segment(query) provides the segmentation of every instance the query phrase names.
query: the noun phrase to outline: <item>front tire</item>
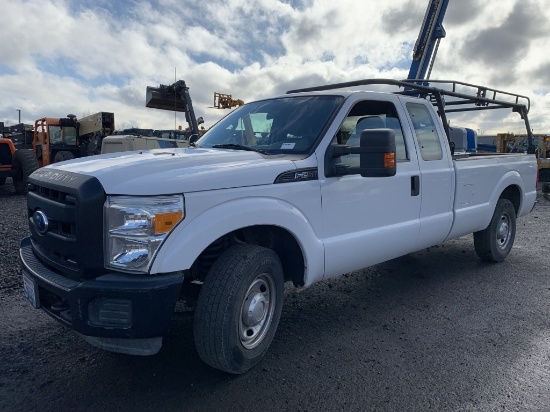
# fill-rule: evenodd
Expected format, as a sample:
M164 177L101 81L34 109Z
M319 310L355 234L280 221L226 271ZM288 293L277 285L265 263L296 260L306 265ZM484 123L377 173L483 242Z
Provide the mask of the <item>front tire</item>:
M74 159L75 157L72 152L66 151L58 151L54 157L54 161L53 162L55 163Z
M281 314L284 291L284 277L281 263L276 253L269 249L255 245L242 244L233 246L225 251L216 261L210 270L202 287L197 303L194 324L194 336L197 352L203 361L214 368L233 374L244 373L258 363L266 353L275 334Z
M513 204L507 199L499 199L489 226L485 230L479 231L474 233L474 244L475 250L479 257L487 261L498 262L504 260L509 253L514 243L516 230L516 213Z
M12 167L14 169L15 173L13 180L14 187L17 194L25 194L27 190L28 177L36 170L40 167L33 151L28 149L19 149L14 152Z

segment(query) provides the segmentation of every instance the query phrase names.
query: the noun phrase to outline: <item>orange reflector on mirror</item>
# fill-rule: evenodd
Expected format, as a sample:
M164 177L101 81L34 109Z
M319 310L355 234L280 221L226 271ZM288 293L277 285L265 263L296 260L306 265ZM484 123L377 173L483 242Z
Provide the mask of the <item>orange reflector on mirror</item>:
M395 167L395 153L391 152L393 153L385 153L384 156L384 168L391 168Z

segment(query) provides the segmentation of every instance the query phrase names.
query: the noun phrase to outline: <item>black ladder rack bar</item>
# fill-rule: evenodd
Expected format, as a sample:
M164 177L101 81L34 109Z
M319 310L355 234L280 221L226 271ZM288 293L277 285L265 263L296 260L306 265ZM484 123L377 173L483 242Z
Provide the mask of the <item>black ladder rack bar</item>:
M449 127L445 113L462 112L481 110L509 108L514 112L518 112L525 123L528 136L528 153L534 153L533 137L527 115L530 108L530 100L527 96L506 92L488 87L450 80L439 80L417 79L398 80L382 78L378 79L366 79L299 89L289 90L286 94L333 90L368 85L386 85L395 86L405 89L393 93L427 98L429 95L429 101L436 107L449 140L450 138ZM470 94L456 91L459 86L465 88L472 88L476 91ZM515 101L497 100L498 95L512 97ZM452 90L430 86L429 83L450 86ZM445 101L444 96L455 98L456 100ZM526 103L519 103L523 99ZM455 108L445 108L450 106Z
M408 80L380 79L365 79L363 80L353 81L299 89L289 90L286 94L332 90L359 86L368 85L389 85L401 87L408 89L400 92L396 92L396 94L414 95L423 94L427 94L431 95L438 91L442 95L454 97L467 101L463 103L452 102L456 105L463 104L476 104L482 106L489 106L492 104L497 104L507 108L516 108L518 112L524 106L528 113L530 106L530 101L529 97L486 87L471 84L458 81L446 80L438 80L416 79ZM471 87L477 89L476 94L470 94L462 93L457 91L457 86ZM446 84L452 86L451 90L436 87L428 86L428 83ZM497 94L514 97L515 101L497 100ZM492 98L486 97L487 91L493 94ZM520 103L520 99L525 99L527 103Z

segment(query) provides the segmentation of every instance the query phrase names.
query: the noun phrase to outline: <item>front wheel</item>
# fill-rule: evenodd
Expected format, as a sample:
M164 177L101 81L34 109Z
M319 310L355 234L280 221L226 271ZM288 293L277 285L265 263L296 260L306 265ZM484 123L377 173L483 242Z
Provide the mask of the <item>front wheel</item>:
M58 151L54 157L54 161L53 162L55 163L74 159L75 157L73 153L68 151Z
M27 191L28 177L40 167L33 151L28 149L19 149L15 151L12 164L15 174L13 177L13 182L15 190L17 194L25 194Z
M493 216L489 225L485 230L479 231L474 233L474 244L475 250L479 257L487 261L498 262L504 260L509 253L514 243L516 230L516 213L513 205L508 199L499 199L496 206Z
M284 278L281 263L276 253L269 249L255 245L243 244L233 246L225 251L216 261L209 272L202 287L197 303L194 324L194 336L197 352L203 361L216 369L235 374L243 373L258 363L266 353L275 334L281 314L284 290Z

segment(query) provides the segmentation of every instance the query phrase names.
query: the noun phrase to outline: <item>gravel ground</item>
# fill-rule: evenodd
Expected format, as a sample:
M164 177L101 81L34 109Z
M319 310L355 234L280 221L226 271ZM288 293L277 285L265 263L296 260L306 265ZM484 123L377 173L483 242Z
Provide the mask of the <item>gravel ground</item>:
M7 294L19 293L22 286L22 282L18 270L18 252L20 240L25 236L28 231L26 216L26 197L22 195L16 195L11 179L12 178L8 178L5 185L0 186L0 254L1 258L0 263L0 299Z

